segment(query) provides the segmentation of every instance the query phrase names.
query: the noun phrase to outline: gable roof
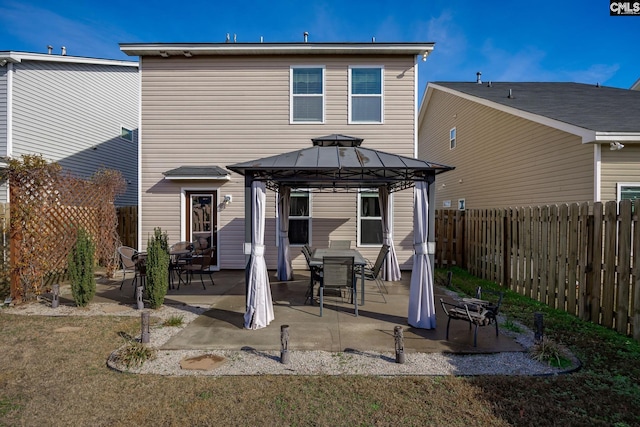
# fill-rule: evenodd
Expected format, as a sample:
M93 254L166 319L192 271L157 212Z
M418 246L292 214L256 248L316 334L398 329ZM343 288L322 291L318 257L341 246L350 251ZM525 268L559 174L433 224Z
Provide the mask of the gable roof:
M584 143L593 142L640 140L640 92L626 89L576 83L550 82L495 82L489 83L457 82L435 82L429 84L428 88L445 91L482 104L581 136ZM429 97L425 96L425 101L422 107L426 110Z

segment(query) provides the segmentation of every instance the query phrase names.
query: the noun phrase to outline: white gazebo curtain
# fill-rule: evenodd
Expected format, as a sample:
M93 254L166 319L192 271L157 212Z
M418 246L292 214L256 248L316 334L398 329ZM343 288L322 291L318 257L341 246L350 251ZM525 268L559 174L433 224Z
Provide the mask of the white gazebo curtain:
M429 216L428 183L424 181L417 181L414 190L414 247L415 251L410 286L408 321L409 325L419 328L432 329L436 327L436 317L433 286L432 268L430 262L428 251L428 230Z
M278 253L277 276L278 280L285 281L293 280L293 272L290 254L290 245L288 236L289 222L290 198L291 190L289 187L281 186L280 185L278 193L278 207L279 225L278 248Z
M389 190L387 186L378 188L379 203L381 210L381 214L383 238L383 244L389 245L390 249L386 257L386 260L383 266L382 278L386 281L399 281L401 278L401 273L391 234L391 217L390 213L392 209Z
M248 329L258 329L266 327L274 318L273 306L267 269L264 257L264 230L265 226L266 188L264 182L253 182L251 194L252 214L251 255L247 283L246 311L244 317L244 327Z

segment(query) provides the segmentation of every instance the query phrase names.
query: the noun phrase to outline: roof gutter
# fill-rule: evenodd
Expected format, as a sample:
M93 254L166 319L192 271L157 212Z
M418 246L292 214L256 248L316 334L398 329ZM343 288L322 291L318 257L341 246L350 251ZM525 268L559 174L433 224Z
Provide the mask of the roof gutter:
M120 43L120 50L130 56L159 56L163 57L176 56L190 57L200 55L311 55L335 55L339 54L350 55L419 55L425 58L434 48L434 43L381 43L376 42L372 43L152 43L148 44Z

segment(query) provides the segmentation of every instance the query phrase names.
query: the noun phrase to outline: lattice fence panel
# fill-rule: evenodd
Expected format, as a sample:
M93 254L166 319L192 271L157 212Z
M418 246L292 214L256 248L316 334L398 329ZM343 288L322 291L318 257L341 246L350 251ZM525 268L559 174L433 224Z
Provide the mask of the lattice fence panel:
M119 239L117 231L117 218L114 200L124 187L124 181L118 171L100 171L90 180L81 179L66 173L60 173L58 168L38 163L40 167L22 168L9 173L10 186L12 279L11 284L11 295L16 300L28 299L43 292L43 277L53 274L65 274L67 267L67 257L75 243L78 229L83 228L91 235L96 247L96 261L111 274L117 268L115 254Z

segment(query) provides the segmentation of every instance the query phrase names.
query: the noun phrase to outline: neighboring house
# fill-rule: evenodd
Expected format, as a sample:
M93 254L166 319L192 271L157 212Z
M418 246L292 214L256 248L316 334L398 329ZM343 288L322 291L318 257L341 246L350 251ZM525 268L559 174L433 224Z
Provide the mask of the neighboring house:
M472 208L494 208L591 201L610 201L640 197L640 92L603 86L572 83L512 83L434 82L428 84L419 113L419 157L454 166L455 170L438 177L436 185L436 207L457 209Z
M24 154L40 154L48 161L58 162L63 168L80 177L89 177L102 168L120 170L127 182L126 192L117 198L116 204L120 206L137 204L137 154L137 126L139 119L139 78L137 62L123 61L61 55L6 51L0 51L0 157L18 158ZM0 185L0 203L8 201L8 190L6 182Z
M434 48L432 43L283 43L125 44L120 47L126 54L140 57L141 76L140 171L140 246L144 247L155 226L168 232L170 243L187 240L216 246L216 267L226 269L245 269L245 177L226 169L230 165L312 147L312 138L336 134L365 139L361 146L413 158L417 155L417 64ZM300 249L304 243L318 247L327 247L329 240L349 240L366 256L374 259L380 249L382 239L378 193L365 188L347 193L296 191L292 192L289 225L289 236L295 269L305 265ZM413 191L393 192L392 235L401 268L410 269L413 252ZM277 268L277 192L268 191L266 208L265 257L269 269Z
M633 90L640 90L640 79L638 79L631 87L630 89Z

